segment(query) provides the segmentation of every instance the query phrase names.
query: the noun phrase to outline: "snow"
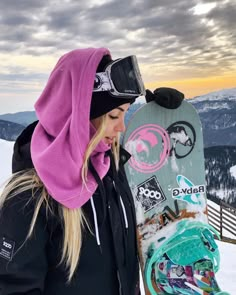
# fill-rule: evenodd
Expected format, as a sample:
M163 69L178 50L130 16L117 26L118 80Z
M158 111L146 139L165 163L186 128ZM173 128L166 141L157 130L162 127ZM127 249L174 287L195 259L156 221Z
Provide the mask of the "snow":
M232 239L236 239L236 236L227 231L228 230L223 229L222 233L224 237L230 238ZM219 212L220 212L220 208L219 205L216 204L216 203L209 200L207 201L208 205L209 205L214 208ZM228 216L229 216L232 214L229 212L227 212ZM226 223L229 223L225 221L225 225L229 225ZM232 217L234 217L233 215Z
M213 195L217 195L217 199L218 198L222 200L227 200L229 197L234 191L233 187L232 189L213 189L209 190L209 193Z
M11 173L11 161L13 148L14 142L11 142L0 139L0 188L4 181L5 181L10 177Z
M140 104L146 103L146 100L144 96L141 96L137 98L134 103L142 103Z
M219 284L222 290L227 291L232 295L236 295L236 284L234 280L235 280L236 270L236 258L235 260L236 254L236 245L234 244L227 243L221 242L217 242L218 245L220 250L221 256L221 266L220 270L216 276Z
M232 295L236 295L236 285L235 281L236 273L236 245L217 241L220 250L221 256L221 267L219 271L216 276L221 289L228 292ZM11 173L11 163L12 153L14 142L8 142L0 139L0 183L2 183L10 177ZM236 177L236 166L232 166L230 171L233 176ZM142 293L140 294L145 295L144 291L142 281L141 283L141 287ZM211 206L217 206L215 203L211 202Z
M231 176L235 178L236 180L236 166L232 166L230 169L230 172Z
M207 101L206 101L202 107L198 107L198 113L208 112L208 111L213 110L217 110L219 109L219 105L218 101L217 103L212 103L208 104ZM223 109L230 109L230 106L226 103L222 103L221 101L220 106L221 111ZM193 102L195 102L194 100Z
M192 99L191 98L192 103L203 102L201 101L217 100L221 100L236 101L236 88L233 88L229 89L225 89L218 91L209 93L209 94L204 95L196 97Z

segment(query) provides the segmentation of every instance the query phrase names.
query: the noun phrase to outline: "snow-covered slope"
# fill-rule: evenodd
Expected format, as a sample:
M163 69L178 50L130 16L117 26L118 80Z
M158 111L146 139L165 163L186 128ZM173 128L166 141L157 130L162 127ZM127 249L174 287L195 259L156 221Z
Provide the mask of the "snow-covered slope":
M205 95L200 96L193 99L189 100L194 106L197 110L200 116L203 128L204 140L204 147L228 145L236 146L236 88L232 88L210 93Z
M233 165L230 169L231 176L235 179L236 179L236 164L234 167Z
M9 178L11 174L11 163L13 148L14 142L11 142L0 139L0 186L1 188L1 184Z
M223 101L221 100L230 101L235 101L236 103L236 88L232 88L230 89L225 89L218 91L212 92L201 96L197 96L191 100L195 101L193 102L195 103L209 101Z

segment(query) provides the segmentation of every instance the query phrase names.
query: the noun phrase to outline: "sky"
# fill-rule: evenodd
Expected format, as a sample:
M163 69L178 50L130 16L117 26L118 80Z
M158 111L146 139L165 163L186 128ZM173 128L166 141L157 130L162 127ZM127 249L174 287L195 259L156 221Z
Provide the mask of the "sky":
M189 98L226 88L232 88L236 86L236 0L123 0L85 0L39 0L0 0L0 113L12 112L24 110L32 110L34 103L42 91L50 73L60 56L67 52L76 48L93 47L105 47L109 48L114 59L133 54L137 56L146 88L153 90L159 87L174 87L185 93L185 97Z

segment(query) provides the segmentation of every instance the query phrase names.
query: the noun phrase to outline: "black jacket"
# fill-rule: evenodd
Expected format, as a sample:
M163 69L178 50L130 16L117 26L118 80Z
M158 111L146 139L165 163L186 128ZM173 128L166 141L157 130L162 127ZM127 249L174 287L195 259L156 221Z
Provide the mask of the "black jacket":
M25 242L37 198L37 192L34 200L31 199L32 191L27 191L19 194L6 202L0 214L0 295L20 294L37 295L41 294L46 295L93 295L97 294L104 295L133 295L138 294L138 265L136 243L135 216L133 201L124 172L123 167L129 156L126 151L121 150L121 166L118 176L115 171L113 161L110 169L93 196L97 217L101 245L99 247L96 240L96 236L90 233L86 227L83 233L83 240L79 264L71 283L67 284L67 274L65 265L59 263L61 255L63 233L61 221L57 213L60 209L56 201L50 200L54 209L54 214L46 213L45 207L41 208L32 237ZM13 159L13 172L20 171L33 167L30 155L30 141L36 122L24 130L15 143ZM93 232L95 232L94 223L94 215L89 200L82 208ZM125 208L125 216L122 208L122 200ZM107 156L112 156L109 152Z

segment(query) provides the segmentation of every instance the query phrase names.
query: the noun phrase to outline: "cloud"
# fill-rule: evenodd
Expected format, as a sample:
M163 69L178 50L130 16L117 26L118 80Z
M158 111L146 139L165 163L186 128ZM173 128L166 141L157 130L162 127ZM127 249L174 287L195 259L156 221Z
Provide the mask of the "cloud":
M232 1L214 0L207 0L203 2L199 0L133 0L128 2L124 0L117 1L102 0L104 1L88 0L83 2L75 0L42 0L38 1L24 0L9 0L0 2L0 52L1 60L4 60L4 67L0 68L0 78L7 77L7 81L27 81L31 81L30 74L35 74L34 78L41 84L45 82L45 78L49 73L59 56L67 51L80 47L109 47L114 58L132 54L136 54L140 63L145 82L160 81L190 77L206 77L217 73L228 74L236 71L235 59L236 31L235 20L236 8ZM12 64L14 60L14 66L21 66L21 71L16 73ZM22 56L25 64L19 60ZM31 61L31 67L27 61ZM50 59L49 64L46 59Z

